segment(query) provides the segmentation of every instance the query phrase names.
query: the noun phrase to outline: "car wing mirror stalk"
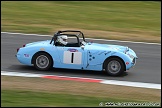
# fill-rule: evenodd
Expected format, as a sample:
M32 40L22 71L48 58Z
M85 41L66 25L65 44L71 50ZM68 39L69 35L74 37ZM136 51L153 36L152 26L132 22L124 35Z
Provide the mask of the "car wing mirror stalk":
M84 47L86 46L82 45L81 48L82 49L84 50Z

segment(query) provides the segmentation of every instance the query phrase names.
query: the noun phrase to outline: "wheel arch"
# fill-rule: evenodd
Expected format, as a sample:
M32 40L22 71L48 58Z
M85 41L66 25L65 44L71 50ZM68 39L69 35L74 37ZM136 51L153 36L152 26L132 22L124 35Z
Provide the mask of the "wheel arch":
M126 66L124 61L121 57L117 56L111 56L107 58L106 58L103 63L103 69L104 71L106 67L106 63L109 59L113 58L117 58L121 60L123 62L124 66L124 70L126 71Z
M41 53L45 53L49 55L52 61L52 66L54 62L54 61L52 57L48 52L43 51L39 51L35 53L32 58L31 63L32 64L34 64L34 58L35 58L37 54Z

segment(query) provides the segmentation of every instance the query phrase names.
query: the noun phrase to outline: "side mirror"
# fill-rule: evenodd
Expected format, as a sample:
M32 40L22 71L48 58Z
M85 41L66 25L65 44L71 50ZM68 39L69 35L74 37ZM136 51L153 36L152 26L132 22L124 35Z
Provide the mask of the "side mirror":
M84 49L84 45L83 46L82 44L81 49Z

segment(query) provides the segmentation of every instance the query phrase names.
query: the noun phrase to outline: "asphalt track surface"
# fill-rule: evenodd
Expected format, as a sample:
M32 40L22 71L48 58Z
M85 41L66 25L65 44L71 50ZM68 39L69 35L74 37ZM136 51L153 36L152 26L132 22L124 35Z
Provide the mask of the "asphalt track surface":
M16 52L17 53L16 49L27 43L36 41L49 40L51 39L51 37L45 36L24 35L18 34L11 34L1 33L1 71L17 72L28 73L44 74L51 75L60 75L74 77L80 77L89 78L102 79L111 80L124 81L139 82L150 83L161 84L161 45L153 44L134 43L126 42L105 41L101 40L93 40L93 42L104 44L111 44L122 45L127 46L133 49L136 53L138 57L135 67L128 70L123 74L122 75L117 77L109 76L102 72L98 71L86 71L82 70L62 69L57 69L55 68L49 71L39 71L34 68L35 67L30 66L26 66L18 62L18 61L15 56ZM93 39L87 39L87 41L91 41Z

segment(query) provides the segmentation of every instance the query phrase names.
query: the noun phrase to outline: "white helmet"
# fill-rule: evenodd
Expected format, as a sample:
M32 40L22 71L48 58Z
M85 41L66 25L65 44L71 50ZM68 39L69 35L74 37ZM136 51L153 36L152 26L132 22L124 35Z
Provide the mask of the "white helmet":
M69 42L67 42L68 37L65 35L60 35L62 36L58 36L57 42L61 43L61 44L65 45Z

